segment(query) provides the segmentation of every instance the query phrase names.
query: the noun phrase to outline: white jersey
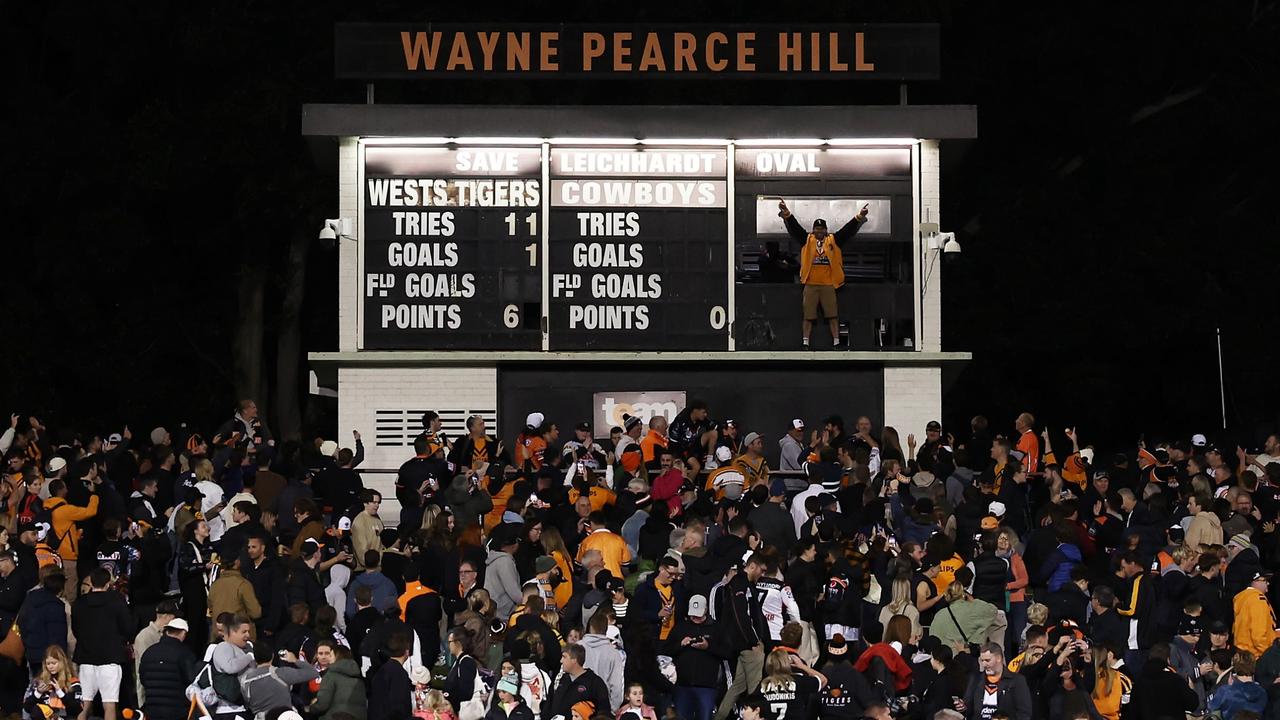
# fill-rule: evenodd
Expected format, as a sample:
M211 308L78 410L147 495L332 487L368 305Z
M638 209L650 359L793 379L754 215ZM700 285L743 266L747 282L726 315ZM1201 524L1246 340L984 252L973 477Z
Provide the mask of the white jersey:
M768 576L763 576L757 581L755 591L759 605L769 628L770 638L777 642L780 638L781 630L786 623L800 620L800 610L790 587L781 580Z

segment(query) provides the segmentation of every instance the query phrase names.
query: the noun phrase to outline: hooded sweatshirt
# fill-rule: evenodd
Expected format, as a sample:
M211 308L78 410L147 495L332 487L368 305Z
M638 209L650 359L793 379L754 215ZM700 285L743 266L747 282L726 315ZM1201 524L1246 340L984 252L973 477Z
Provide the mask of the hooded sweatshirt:
M607 636L596 634L588 634L583 637L582 644L585 650L585 658L584 667L589 668L604 681L608 689L611 707L617 707L622 704L624 697L624 659L614 644Z
M525 661L520 664L520 695L533 713L535 718L540 720L544 703L546 703L546 709L550 710L551 679L547 672L543 671L533 662Z
M1192 519L1186 531L1185 538L1185 544L1192 548L1199 548L1200 544L1221 545L1224 541L1224 533L1221 520L1215 513L1202 510Z
M345 633L346 629L345 613L347 602L345 589L350 580L351 570L346 566L339 563L330 567L330 583L325 589L325 596L328 603L333 607L337 614L336 625L339 631Z
M371 605L381 612L396 605L399 594L393 582L379 571L375 569L364 572L349 583L346 594L345 613L348 619L353 617L358 610L354 598L356 589L365 586L371 587L372 597Z
M513 609L523 598L519 573L513 555L502 551L490 549L487 554L484 587L490 594L496 605L498 618L506 618L510 616Z

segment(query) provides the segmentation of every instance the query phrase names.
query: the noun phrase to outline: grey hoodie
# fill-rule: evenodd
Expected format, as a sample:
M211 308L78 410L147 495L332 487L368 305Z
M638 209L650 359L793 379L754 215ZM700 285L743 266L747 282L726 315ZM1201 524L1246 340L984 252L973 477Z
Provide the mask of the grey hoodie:
M585 658L584 667L590 669L605 682L609 692L611 706L615 708L622 706L624 695L624 669L625 661L621 653L607 636L596 634L586 634L581 643L585 650Z
M314 667L306 663L300 661L292 665L273 667L269 665L255 667L247 671L241 678L241 687L245 702L249 709L256 714L266 712L276 708L292 708L290 692L292 685L309 681L316 678L318 674Z
M513 556L506 552L490 549L487 555L484 587L490 594L496 605L496 616L505 622L514 608L523 599L519 573Z

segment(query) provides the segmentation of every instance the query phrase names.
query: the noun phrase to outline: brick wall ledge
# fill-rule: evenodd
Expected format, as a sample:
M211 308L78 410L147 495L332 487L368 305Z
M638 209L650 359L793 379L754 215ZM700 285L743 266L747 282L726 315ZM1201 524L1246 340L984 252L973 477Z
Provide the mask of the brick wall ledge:
M397 366L427 364L438 365L456 364L461 365L488 364L498 362L605 361L622 362L796 362L801 361L847 363L854 362L893 365L925 365L972 360L972 353L964 352L790 350L784 351L631 352L627 351L390 351L312 352L307 355L312 364L335 364L348 366L371 365Z

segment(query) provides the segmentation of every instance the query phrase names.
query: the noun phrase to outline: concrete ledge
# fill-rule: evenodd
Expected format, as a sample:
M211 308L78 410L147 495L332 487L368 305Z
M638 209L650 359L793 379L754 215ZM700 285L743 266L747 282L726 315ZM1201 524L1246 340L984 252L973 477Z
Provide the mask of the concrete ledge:
M773 362L872 363L890 365L927 365L972 360L970 352L851 351L775 351L653 352L587 352L497 351L489 352L467 351L373 351L351 352L312 352L307 355L312 364L332 364L348 366L457 365L484 365L505 362L746 362L754 363Z

